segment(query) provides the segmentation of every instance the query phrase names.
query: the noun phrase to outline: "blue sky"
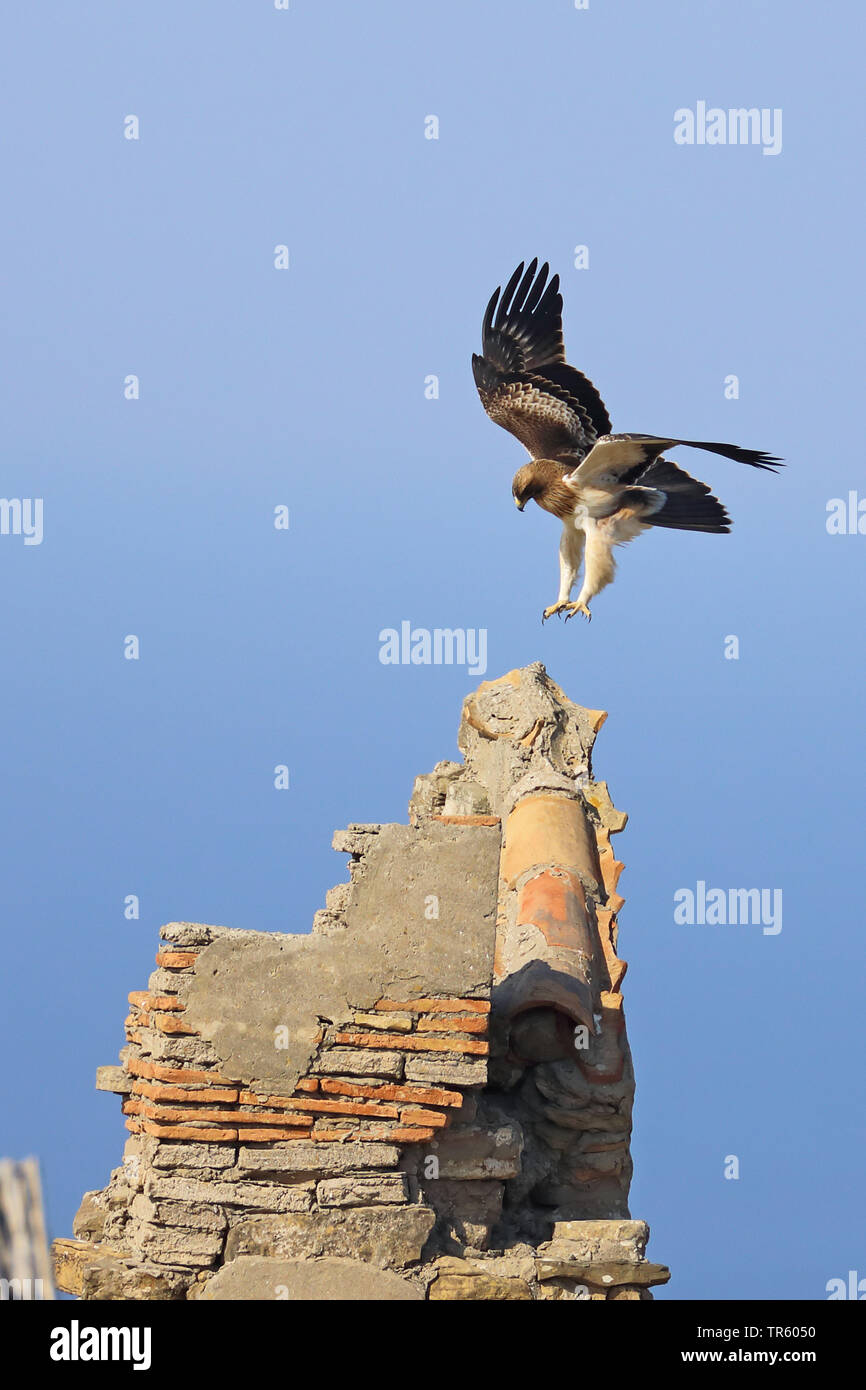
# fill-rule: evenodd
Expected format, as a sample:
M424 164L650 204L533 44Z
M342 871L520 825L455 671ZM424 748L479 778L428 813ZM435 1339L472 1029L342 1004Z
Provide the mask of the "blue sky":
M651 1253L675 1273L665 1297L824 1298L826 1281L864 1267L860 994L865 951L857 885L863 835L863 536L827 534L827 502L866 492L862 459L862 9L778 0L625 1L495 0L415 5L314 0L114 4L23 6L6 17L2 85L5 305L3 497L44 500L43 543L0 534L5 748L1 801L5 934L3 1154L41 1157L53 1234L67 1234L83 1190L103 1186L124 1142L117 1100L92 1090L95 1066L116 1060L128 991L146 985L160 923L177 918L304 932L344 864L329 848L332 830L351 821L404 820L414 775L453 755L461 699L480 679L454 666L383 666L378 633L397 626L486 628L489 677L537 659L577 702L609 710L595 762L631 823L619 839L628 1025L637 1074L632 1212L652 1223ZM617 429L732 441L785 456L779 477L683 450L680 461L711 483L735 519L727 538L653 530L620 553L618 582L595 601L593 625L538 621L556 595L558 524L536 508L515 512L509 483L524 451L483 416L468 367L487 297L520 260L537 254L562 275L568 355L601 389ZM783 931L674 923L674 893L697 885L783 889ZM674 112L698 105L782 110L783 149L675 144ZM290 791L273 789L275 765L290 767ZM140 896L140 920L124 919L126 895ZM140 660L123 659L127 635L139 637ZM123 138L127 115L139 117L140 140ZM291 510L287 532L272 525L279 504ZM739 637L739 660L724 659L726 636ZM139 400L123 398L128 375L140 378ZM574 268L575 246L589 247L589 269Z

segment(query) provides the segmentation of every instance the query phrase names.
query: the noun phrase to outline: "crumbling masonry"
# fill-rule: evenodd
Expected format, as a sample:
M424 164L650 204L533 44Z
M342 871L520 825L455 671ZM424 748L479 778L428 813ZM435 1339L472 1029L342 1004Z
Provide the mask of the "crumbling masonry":
M465 762L444 762L415 782L408 825L354 825L335 836L334 848L349 855L350 882L331 890L310 934L270 934L185 923L169 923L146 991L132 992L120 1067L101 1067L96 1085L121 1094L130 1138L105 1190L85 1194L71 1239L54 1242L57 1285L86 1299L494 1300L647 1298L669 1271L646 1260L647 1226L629 1218L630 1128L634 1081L622 1010L623 961L617 956L618 863L609 840L626 823L591 770L591 749L605 714L573 705L538 663L484 684L465 701L458 742Z

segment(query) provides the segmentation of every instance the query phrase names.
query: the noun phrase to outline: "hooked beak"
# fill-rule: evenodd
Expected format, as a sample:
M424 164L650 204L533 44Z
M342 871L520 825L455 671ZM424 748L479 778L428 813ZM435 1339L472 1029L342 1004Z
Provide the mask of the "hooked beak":
M525 502L521 502L516 496L514 500L518 511L523 512L525 506Z

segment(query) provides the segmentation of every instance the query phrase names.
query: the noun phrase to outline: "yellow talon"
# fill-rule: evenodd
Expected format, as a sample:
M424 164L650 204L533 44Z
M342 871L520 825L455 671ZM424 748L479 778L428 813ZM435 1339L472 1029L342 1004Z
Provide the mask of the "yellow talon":
M544 622L548 619L564 609L567 605L562 602L558 602L552 605L543 609L542 622Z
M567 609L566 616L566 622L578 612L583 614L589 622L591 621L592 615L587 605L581 602L571 602L563 606Z

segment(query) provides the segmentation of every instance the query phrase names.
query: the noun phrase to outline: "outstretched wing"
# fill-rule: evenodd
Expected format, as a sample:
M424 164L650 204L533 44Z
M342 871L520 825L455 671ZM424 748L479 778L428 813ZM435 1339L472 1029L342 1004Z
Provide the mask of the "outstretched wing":
M518 438L532 457L558 460L568 469L576 468L593 446L596 436L591 420L581 403L566 390L544 377L527 372L502 372L491 366L486 358L473 356L473 369L480 398L489 417Z
M643 483L648 470L666 449L677 446L687 446L713 452L754 467L776 472L782 461L776 457L762 451L751 450L724 443L691 441L635 434L611 434L599 439L569 479L578 485L625 486Z
M557 275L548 282L549 266L545 263L538 271L536 258L526 268L520 263L503 291L496 289L485 311L482 330L482 355L472 354L473 373L482 403L490 418L515 435L534 458L558 458L572 468L587 454L597 436L610 431L610 421L601 397L590 380L566 362L562 333L562 302Z

